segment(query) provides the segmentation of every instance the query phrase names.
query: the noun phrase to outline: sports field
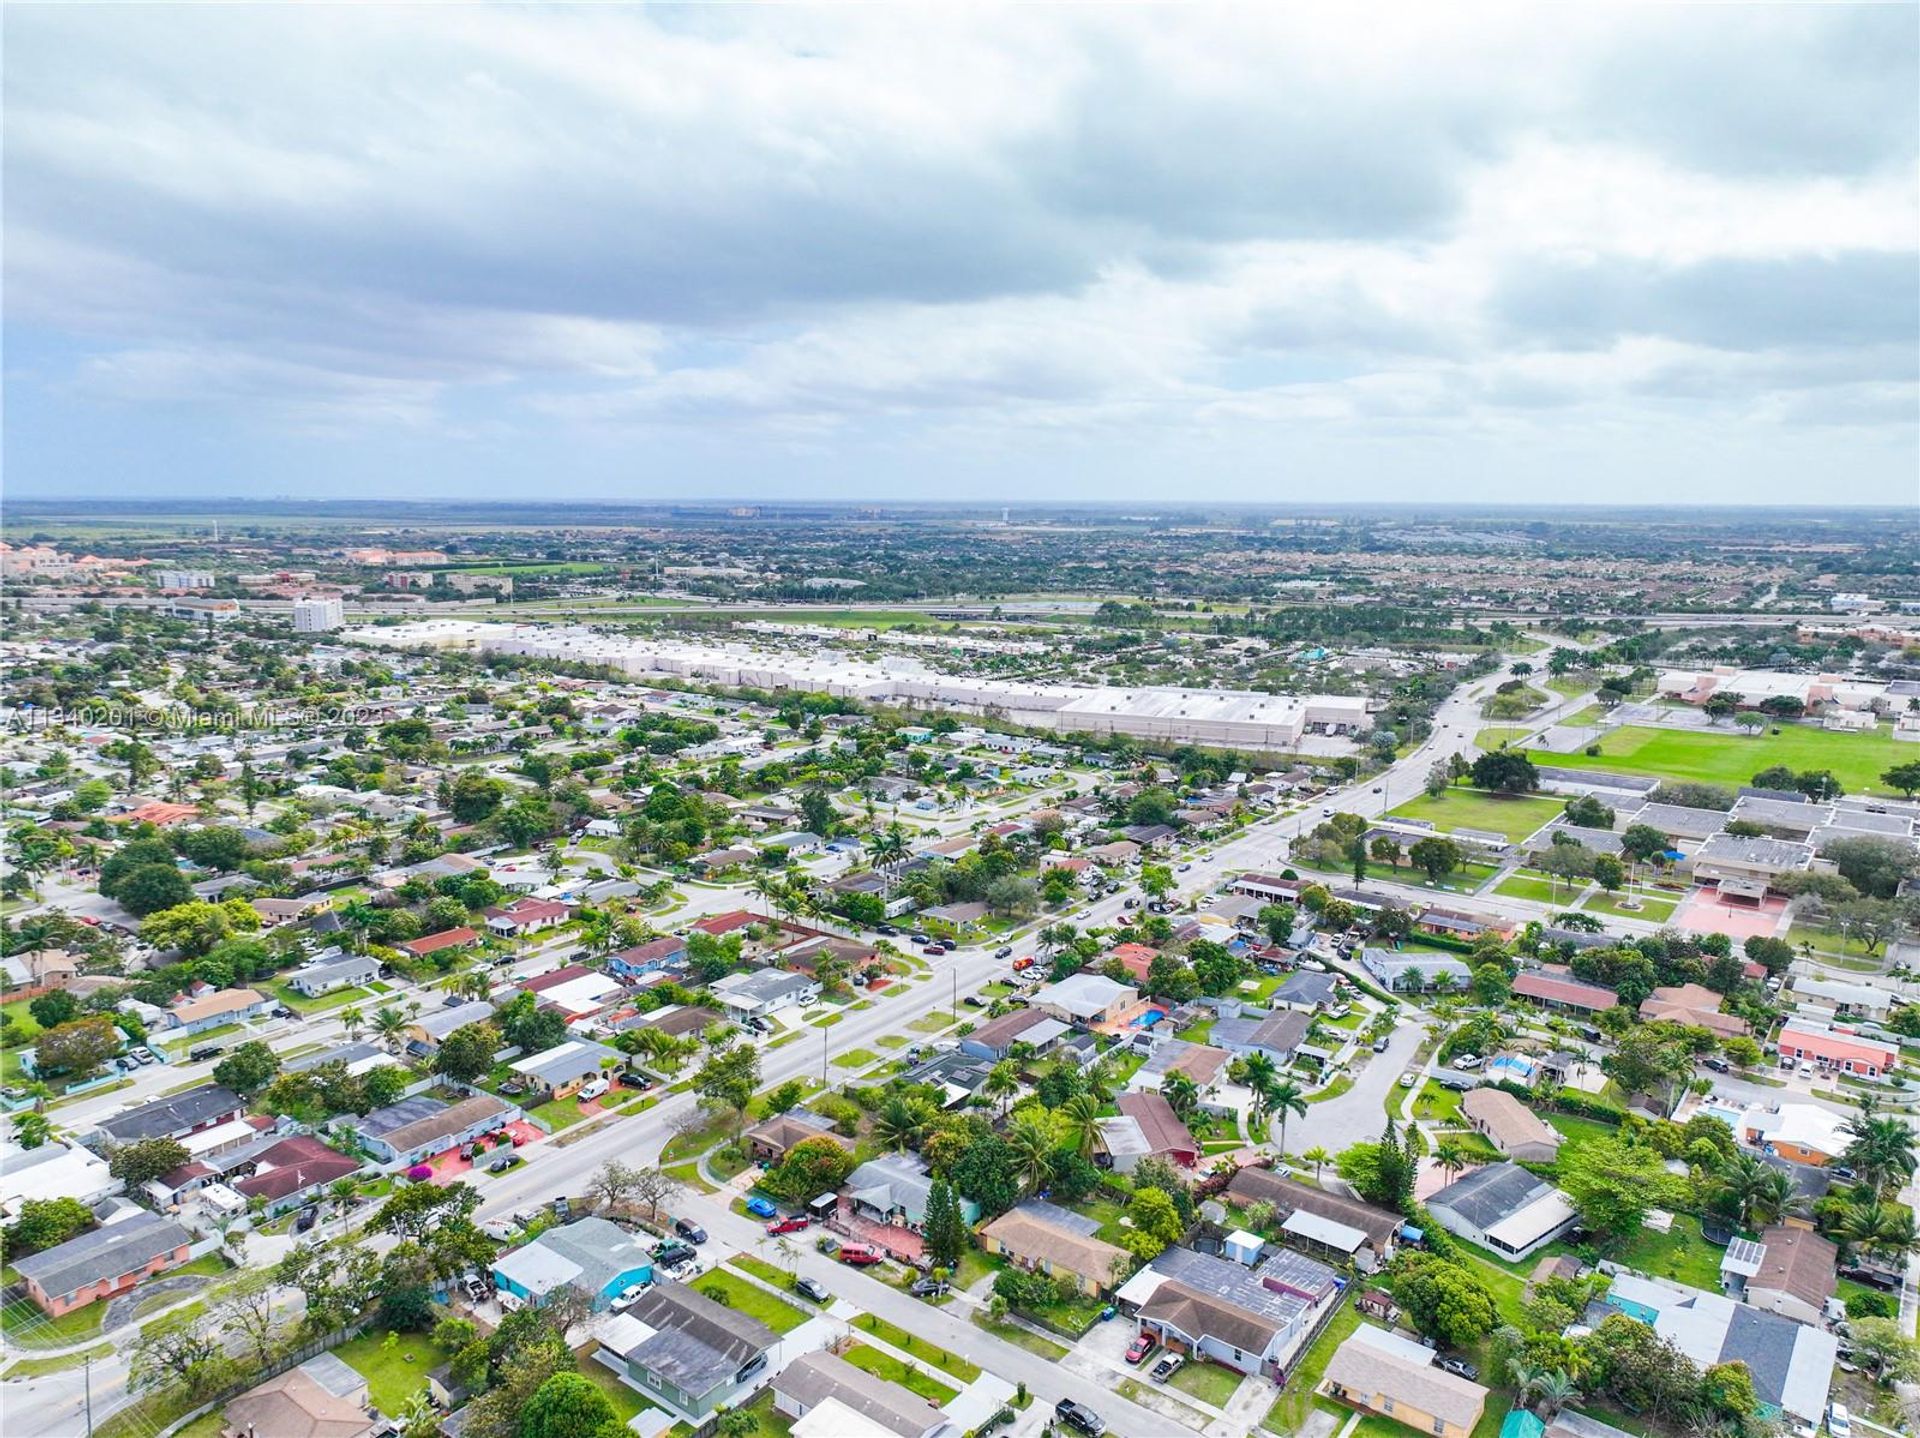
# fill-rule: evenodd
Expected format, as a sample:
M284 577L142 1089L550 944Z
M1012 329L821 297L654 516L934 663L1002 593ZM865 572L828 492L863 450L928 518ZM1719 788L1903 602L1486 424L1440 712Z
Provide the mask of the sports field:
M1497 795L1473 789L1451 787L1437 797L1421 796L1390 811L1393 817L1431 821L1441 830L1471 829L1502 833L1517 843L1551 820L1564 807L1561 801L1542 797Z
M1573 754L1560 761L1569 767L1613 769L1663 778L1688 779L1733 786L1750 783L1754 773L1774 765L1784 765L1796 771L1830 770L1849 793L1891 792L1879 774L1895 764L1920 760L1920 744L1895 741L1885 729L1859 734L1786 726L1778 735L1766 730L1750 737L1739 730L1678 730L1625 726L1602 737L1600 755Z

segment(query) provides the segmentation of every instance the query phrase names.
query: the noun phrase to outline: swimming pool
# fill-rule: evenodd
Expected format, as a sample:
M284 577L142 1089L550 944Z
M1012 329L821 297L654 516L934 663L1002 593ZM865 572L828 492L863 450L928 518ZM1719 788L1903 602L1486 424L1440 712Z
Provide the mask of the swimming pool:
M1140 1029L1152 1028L1167 1015L1164 1010L1157 1008L1149 1008L1130 1022L1129 1027Z
M1519 1055L1501 1055L1492 1060L1487 1066L1489 1073L1497 1073L1504 1077L1531 1078L1536 1066L1532 1060Z

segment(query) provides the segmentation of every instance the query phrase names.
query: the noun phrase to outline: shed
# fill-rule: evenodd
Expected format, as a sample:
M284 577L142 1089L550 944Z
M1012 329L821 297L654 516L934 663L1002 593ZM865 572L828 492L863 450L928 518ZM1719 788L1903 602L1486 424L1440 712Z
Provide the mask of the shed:
M1225 1256L1250 1267L1258 1262L1264 1243L1258 1235L1245 1230L1239 1230L1228 1235L1225 1240Z

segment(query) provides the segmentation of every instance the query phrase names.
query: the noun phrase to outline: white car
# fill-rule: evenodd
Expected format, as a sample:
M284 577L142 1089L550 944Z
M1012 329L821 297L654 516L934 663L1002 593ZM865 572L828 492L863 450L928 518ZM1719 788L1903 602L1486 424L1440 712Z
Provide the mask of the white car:
M515 1221L503 1219L490 1219L482 1222L479 1226L484 1235L506 1244L515 1241L523 1232L521 1225Z
M1835 1402L1830 1405L1827 1416L1827 1429L1833 1438L1850 1438L1851 1428L1849 1410L1843 1403Z
M594 1100L604 1095L610 1090L611 1084L604 1078L597 1078L585 1083L577 1092L577 1096L582 1100Z

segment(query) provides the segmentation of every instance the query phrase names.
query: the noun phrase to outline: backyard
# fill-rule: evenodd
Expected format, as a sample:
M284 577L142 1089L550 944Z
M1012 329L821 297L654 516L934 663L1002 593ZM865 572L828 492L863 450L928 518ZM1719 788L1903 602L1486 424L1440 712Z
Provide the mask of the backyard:
M1437 797L1422 795L1391 810L1392 817L1429 821L1444 830L1469 829L1500 833L1515 843L1531 835L1562 811L1561 801L1537 796L1503 795L1467 788L1449 788Z
M1849 792L1890 792L1879 776L1883 770L1914 758L1913 746L1892 739L1885 730L1854 734L1791 726L1751 736L1735 730L1675 730L1626 725L1606 735L1600 742L1601 754L1578 757L1579 767L1608 769L1736 786L1749 783L1755 772L1779 764L1795 770L1829 770Z
M381 1329L367 1332L335 1348L334 1354L366 1378L373 1403L385 1414L393 1416L403 1412L415 1393L425 1386L427 1373L452 1357L424 1334Z
M938 1405L944 1405L957 1396L958 1390L943 1384L918 1368L868 1345L855 1343L841 1355L850 1365L900 1385Z
M746 1279L717 1268L702 1276L694 1286L697 1291L734 1310L756 1319L779 1333L786 1333L804 1323L809 1316L798 1308Z

